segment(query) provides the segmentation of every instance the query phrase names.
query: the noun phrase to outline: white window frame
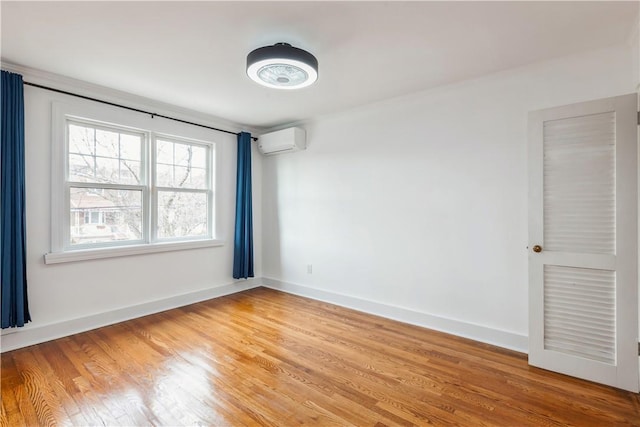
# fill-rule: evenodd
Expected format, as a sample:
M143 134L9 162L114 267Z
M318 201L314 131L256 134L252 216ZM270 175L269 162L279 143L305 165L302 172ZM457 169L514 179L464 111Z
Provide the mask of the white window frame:
M44 255L45 264L49 264L197 248L221 246L225 243L217 238L217 216L216 178L218 167L219 150L210 133L188 125L166 123L143 114L133 113L122 109L90 103L69 104L54 102L52 108L52 131L51 252ZM208 158L207 177L209 188L205 190L186 190L167 188L173 191L206 192L208 205L208 236L157 239L157 197L158 191L155 181L155 147L158 139L207 147ZM143 135L141 161L142 181L140 185L83 183L77 185L68 181L68 121L95 127ZM77 187L127 189L141 190L143 205L143 238L135 241L108 242L97 244L70 244L69 190L70 186Z

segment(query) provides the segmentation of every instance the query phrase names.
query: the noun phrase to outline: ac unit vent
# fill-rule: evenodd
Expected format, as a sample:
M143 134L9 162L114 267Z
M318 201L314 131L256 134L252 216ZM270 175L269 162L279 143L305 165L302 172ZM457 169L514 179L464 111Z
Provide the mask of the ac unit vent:
M303 150L306 148L306 133L304 129L297 127L293 127L261 135L258 139L258 146L261 153L265 155L272 155Z

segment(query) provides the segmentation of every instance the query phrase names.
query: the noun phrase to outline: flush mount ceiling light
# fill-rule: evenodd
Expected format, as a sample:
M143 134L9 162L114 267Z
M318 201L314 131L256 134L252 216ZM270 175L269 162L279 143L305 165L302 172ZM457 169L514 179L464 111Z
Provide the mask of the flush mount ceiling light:
M294 47L287 43L276 43L275 45L262 47L254 50L247 55L247 75L256 82L267 87L279 89L297 89L309 86L317 80L318 74L318 61L312 54L304 50Z

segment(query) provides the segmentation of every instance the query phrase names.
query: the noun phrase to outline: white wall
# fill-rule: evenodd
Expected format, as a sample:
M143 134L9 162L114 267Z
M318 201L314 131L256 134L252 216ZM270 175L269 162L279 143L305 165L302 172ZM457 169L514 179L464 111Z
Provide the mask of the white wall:
M361 307L372 303L373 310L403 319L411 317L427 325L438 318L451 321L445 329L486 341L526 351L528 301L527 296L527 111L634 92L633 56L628 45L537 64L303 123L307 130L309 149L299 153L265 158L263 178L264 275L277 286ZM478 329L496 332L479 336ZM307 273L308 264L312 264L312 274Z
M60 101L74 105L83 105L90 102L25 85L26 192L28 297L32 321L23 328L4 330L2 334L2 347L3 351L98 326L238 290L255 284L235 281L232 277L233 255L233 234L235 203L236 136L210 131L212 140L216 142L220 171L217 189L222 236L225 246L49 265L44 264L43 255L51 250L51 101ZM253 155L254 197L254 211L256 276L261 277L261 158L257 151ZM180 135L183 124L166 121L166 132ZM217 125L203 121L203 117L190 117L181 112L173 115L199 123ZM159 112L157 106L150 106L149 110ZM161 111L170 116L172 111Z

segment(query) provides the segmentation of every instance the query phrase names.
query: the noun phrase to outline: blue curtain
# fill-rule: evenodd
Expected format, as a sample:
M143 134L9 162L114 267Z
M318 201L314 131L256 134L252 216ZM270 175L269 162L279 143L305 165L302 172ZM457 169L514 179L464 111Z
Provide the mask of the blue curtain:
M1 328L20 327L31 320L28 308L26 270L25 231L25 208L24 113L23 81L20 75L2 71L1 77L0 128L1 147L0 152L0 178L1 182L0 201L1 205L0 226Z
M233 277L237 279L244 278L254 277L253 252L252 197L251 170L251 134L246 132L242 132L238 134L237 167L236 208L234 242L234 254Z

